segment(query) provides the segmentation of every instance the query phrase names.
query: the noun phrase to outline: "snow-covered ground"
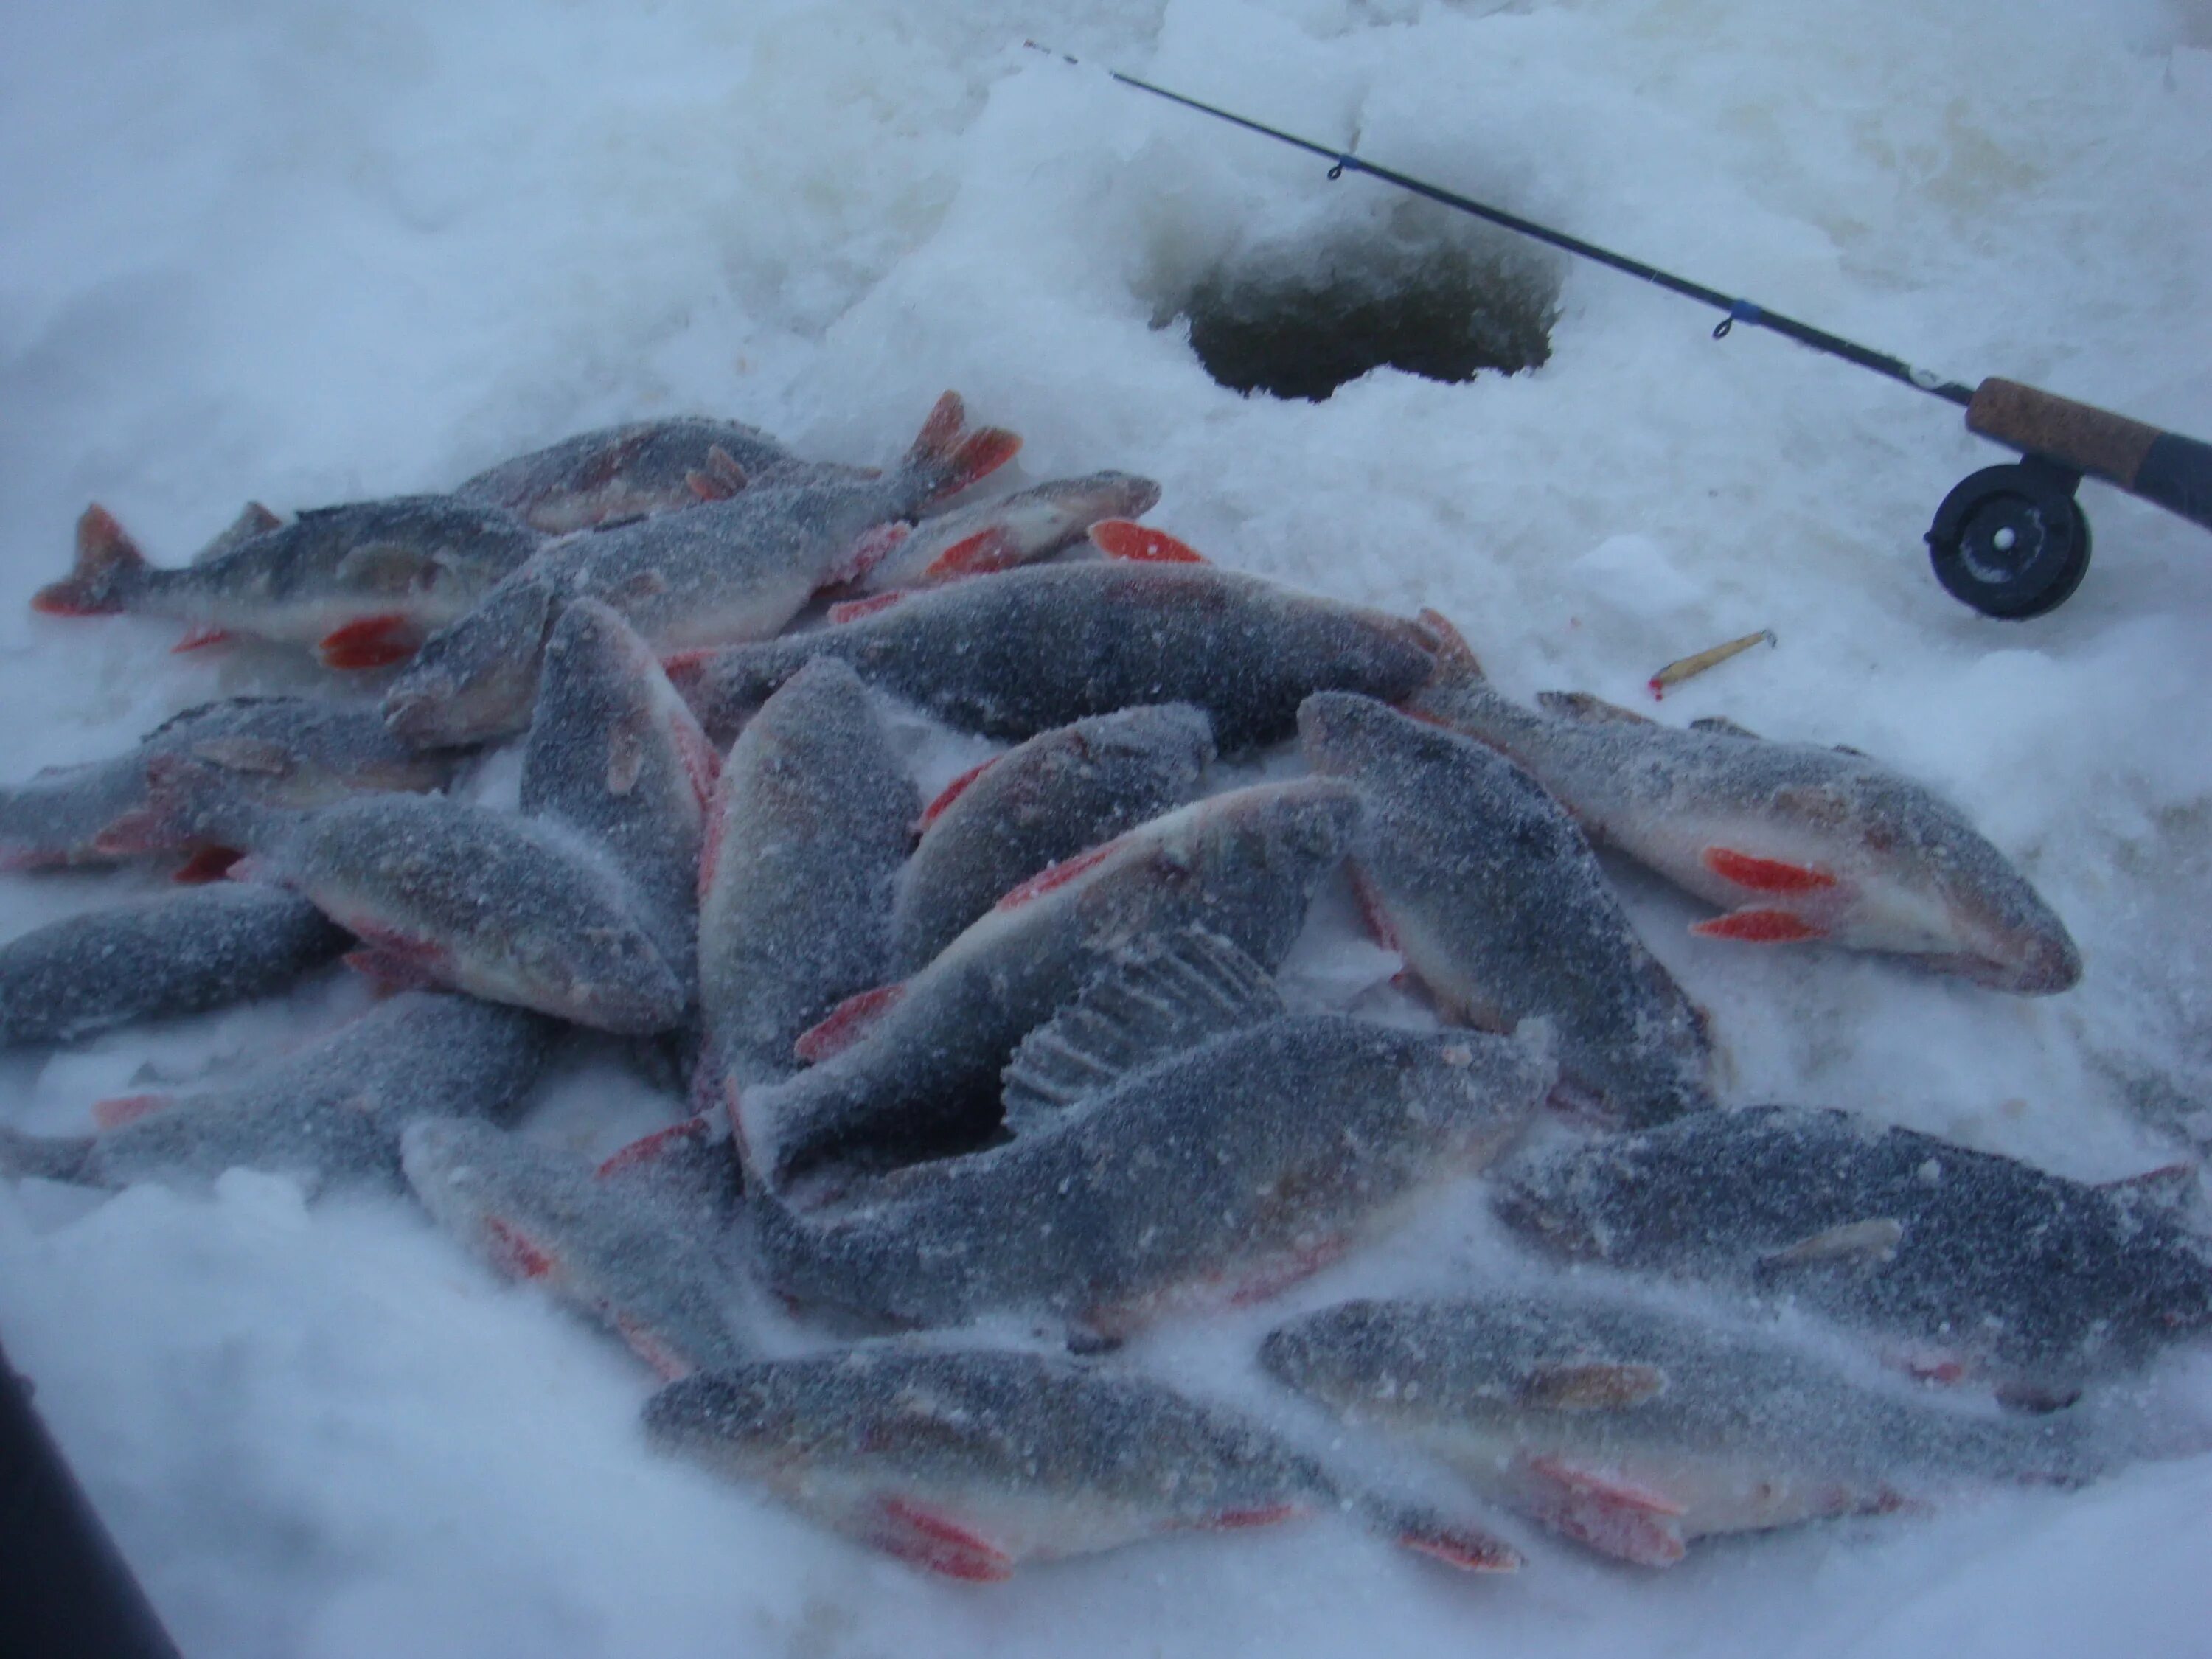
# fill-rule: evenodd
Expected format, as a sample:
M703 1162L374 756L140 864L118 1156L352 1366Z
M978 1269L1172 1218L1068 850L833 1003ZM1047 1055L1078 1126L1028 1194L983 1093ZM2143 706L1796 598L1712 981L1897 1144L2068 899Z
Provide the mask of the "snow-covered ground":
M179 707L270 681L266 656L168 655L173 628L33 617L23 601L65 566L73 516L96 496L162 558L182 558L254 495L282 508L446 486L501 456L621 417L693 410L755 421L821 458L887 459L945 386L1025 435L1024 477L1121 466L1163 482L1156 520L1227 562L1350 599L1454 616L1508 690L1573 685L1628 701L1662 662L1760 627L1780 640L1669 696L1666 718L1726 714L1770 734L1854 744L1939 784L2014 856L2074 928L2089 970L2069 996L2020 1001L1864 960L1692 939L1688 902L1632 880L1633 913L1728 1042L1735 1097L1848 1104L2100 1179L2212 1144L2212 544L2201 531L2092 484L2100 560L2067 608L2019 627L1979 619L1934 585L1919 536L1953 480L1997 459L1940 404L1746 329L1716 344L1710 314L1595 267L1567 268L1547 367L1455 386L1381 371L1317 404L1241 398L1212 385L1163 311L1212 269L1291 263L1393 207L1388 191L1020 48L1031 34L1611 244L1965 380L2002 373L2188 432L2212 434L2212 15L2200 0L1839 0L1819 8L1730 0L1171 0L1161 6L485 0L472 5L110 2L15 11L0 83L0 778L113 751ZM1660 1576L1540 1543L1516 1580L1459 1579L1334 1525L1161 1541L976 1590L927 1580L644 1450L635 1422L650 1381L617 1346L469 1261L398 1196L306 1202L289 1183L235 1171L211 1194L0 1191L0 1334L182 1644L206 1655L1262 1653L1965 1655L2212 1650L2203 1558L2212 1458L2146 1464L2096 1487L1706 1547ZM58 1132L137 1079L265 1051L359 1005L335 975L283 1002L0 1060L6 1120ZM1298 1308L1405 1273L1480 1269L1473 1199L1298 1293ZM555 1087L537 1131L597 1145L668 1109L605 1061ZM0 934L147 882L88 875L0 886ZM1157 1339L1158 1363L1234 1391L1257 1323ZM1326 905L1310 984L1361 964ZM2212 1376L2176 1383L2212 1409Z

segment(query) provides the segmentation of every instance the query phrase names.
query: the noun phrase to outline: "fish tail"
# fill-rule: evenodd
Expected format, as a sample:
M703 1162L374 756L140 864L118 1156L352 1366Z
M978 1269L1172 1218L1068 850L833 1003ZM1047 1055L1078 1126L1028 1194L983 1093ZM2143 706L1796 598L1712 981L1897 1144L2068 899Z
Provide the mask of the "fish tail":
M113 613L125 610L151 568L133 539L106 509L94 502L80 517L76 532L76 562L70 576L40 589L31 601L33 610L53 616L84 616Z
M1434 609L1425 609L1419 613L1418 624L1425 645L1437 662L1436 679L1440 683L1480 683L1486 678L1475 653L1455 624Z
M963 401L956 392L948 391L938 400L903 459L901 469L922 484L922 506L945 499L983 478L1014 456L1023 441L1018 434L1000 428L967 428Z

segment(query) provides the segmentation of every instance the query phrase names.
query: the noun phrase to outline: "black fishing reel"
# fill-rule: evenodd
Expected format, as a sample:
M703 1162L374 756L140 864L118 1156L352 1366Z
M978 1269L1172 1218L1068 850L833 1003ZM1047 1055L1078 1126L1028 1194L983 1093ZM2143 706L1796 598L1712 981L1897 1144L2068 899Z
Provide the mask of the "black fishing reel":
M2051 611L2073 594L2085 575L2091 558L2090 526L2075 495L2083 474L2039 454L2029 453L2020 462L1983 468L1960 482L1942 501L1925 536L1936 575L1947 592L1985 615L2005 620L2024 620Z

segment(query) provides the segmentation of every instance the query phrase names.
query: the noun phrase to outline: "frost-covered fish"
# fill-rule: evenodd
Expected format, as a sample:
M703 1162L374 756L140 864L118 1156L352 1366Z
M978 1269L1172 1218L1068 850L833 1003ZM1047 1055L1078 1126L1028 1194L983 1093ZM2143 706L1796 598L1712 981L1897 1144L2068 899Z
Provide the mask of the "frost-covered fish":
M893 973L902 977L917 972L1011 889L1048 867L1149 820L1195 795L1213 755L1210 723L1204 712L1187 704L1133 708L1050 730L959 776L923 811L921 839L899 877L892 918Z
M753 1357L738 1296L738 1270L718 1236L717 1224L686 1188L661 1184L646 1171L611 1167L597 1171L549 1147L477 1119L428 1115L408 1124L400 1138L405 1177L434 1220L499 1268L598 1318L618 1334L665 1378L701 1369L740 1364Z
M534 1081L556 1032L551 1023L525 1011L454 995L410 992L392 998L326 1037L292 1054L179 1091L143 1094L100 1102L93 1110L104 1132L87 1137L40 1139L0 1130L0 1170L110 1188L164 1176L210 1179L238 1165L303 1177L317 1187L354 1181L398 1182L402 1126L429 1114L499 1115L518 1103Z
M200 1012L272 992L340 954L349 940L311 904L288 892L218 886L75 915L44 925L0 946L0 1045L73 1040L120 1024Z
M975 1141L997 1125L1000 1072L1023 1038L1139 941L1195 924L1212 929L1272 971L1299 932L1313 889L1342 857L1359 812L1354 792L1333 780L1305 779L1233 791L1180 809L1064 862L1011 891L914 978L848 1001L803 1040L802 1054L821 1062L783 1084L737 1091L732 1115L750 1171L770 1186L823 1158L899 1155Z
M1520 1560L1509 1547L1477 1528L1346 1492L1322 1467L1260 1425L1128 1372L1020 1352L938 1349L886 1344L705 1373L670 1385L647 1404L643 1423L651 1443L742 1482L763 1485L792 1507L847 1537L935 1573L974 1583L1004 1581L1020 1563L1103 1551L1165 1531L1246 1529L1345 1508L1402 1544L1468 1569L1510 1571Z
M403 660L424 638L457 618L543 544L542 536L501 508L440 495L388 499L303 512L292 520L211 549L199 562L179 568L154 568L112 516L94 504L77 523L76 567L70 576L38 592L33 607L49 615L78 616L124 612L176 619L190 625L186 647L240 634L317 647L323 662L332 667L368 668Z
M1352 694L1318 693L1299 712L1303 748L1315 771L1358 785L1369 806L1351 856L1355 882L1370 917L1451 1017L1488 1030L1509 1030L1533 1016L1550 1022L1565 1094L1573 1103L1615 1122L1644 1125L1711 1105L1712 1056L1703 1016L1637 935L1589 847L1565 810L1520 767L1484 745Z
M1863 1385L1826 1361L1759 1334L1714 1326L1671 1313L1547 1293L1426 1301L1353 1301L1284 1326L1263 1342L1261 1361L1279 1380L1357 1421L1404 1437L1459 1470L1480 1491L1600 1553L1648 1566L1672 1565L1695 1538L1853 1513L1883 1512L1962 1485L2084 1480L2097 1471L2083 1437L2061 1421L1971 1416L1925 1397Z
M654 945L641 896L605 853L560 826L442 798L392 794L356 798L308 812L287 811L210 795L198 764L161 762L155 767L156 808L177 812L198 832L249 851L233 875L293 888L371 947L364 961L393 980L445 986L618 1033L647 1036L676 1025L687 1004L684 984Z
M1110 471L1051 481L992 501L927 519L863 576L863 586L871 592L930 586L960 578L1000 571L1048 556L1079 542L1101 520L1134 520L1157 504L1161 492L1156 482L1133 475Z
M804 461L767 432L744 423L695 416L632 422L585 433L488 468L457 487L454 495L503 507L544 533L560 534L681 509L728 498L762 482L787 482L817 472L857 474L858 469L817 466Z
M1422 1192L1483 1166L1529 1121L1553 1079L1548 1065L1520 1043L1470 1032L1417 1033L1339 1016L1289 1016L1266 975L1242 951L1200 929L1111 972L1021 1046L1006 1075L1009 1144L902 1170L834 1208L795 1214L764 1194L753 1203L763 1271L786 1296L913 1325L954 1324L999 1311L1042 1316L1098 1336L1118 1337L1176 1309L1253 1301L1315 1270L1403 1214Z
M910 845L918 793L897 762L858 677L845 664L827 659L795 677L772 696L733 744L722 771L699 876L700 963L709 1084L740 1090L781 1080L798 1069L794 1042L844 999L883 982L889 972L892 883Z
M1893 1359L1933 1375L1985 1374L2022 1403L2062 1402L2094 1374L2141 1362L2169 1341L2212 1328L2212 1247L2160 1210L2158 1182L2089 1185L1905 1128L1833 1109L1771 1106L1691 1116L1648 1132L1544 1152L1498 1172L1494 1208L1522 1237L1554 1255L1725 1285L1796 1303L1880 1337Z
M1448 623L1429 612L1424 619L1446 641L1437 679L1422 693L1413 711L1493 745L1528 769L1594 838L1610 843L1727 914L1692 927L1701 935L1760 942L1818 939L1855 949L1905 954L1923 965L2022 994L2068 990L2081 976L2080 956L2063 925L2002 854L1936 793L1854 750L1764 740L1724 720L1670 728L1584 695L1546 694L1532 711L1497 693Z
M841 656L872 683L921 705L958 727L1017 740L1079 719L1140 704L1187 702L1208 714L1220 751L1229 754L1291 736L1298 703L1317 689L1352 690L1395 702L1421 686L1433 669L1424 629L1413 623L1204 564L1116 559L1030 567L894 598L877 611L787 638L689 656L670 669L711 734L732 730L778 684L817 655Z
M523 761L519 803L525 814L556 823L608 850L639 890L663 957L689 986L695 972L696 897L701 848L718 759L696 720L666 679L653 653L618 614L595 601L582 600L567 608L547 647L544 673Z
M21 785L0 789L0 867L19 868L108 861L136 854L180 849L185 844L146 809L148 764L160 756L189 757L218 769L243 797L273 804L305 808L356 793L429 790L447 781L458 757L447 752L414 750L386 731L376 710L296 696L241 696L204 704L176 715L142 738L132 753L106 760L43 770Z
M948 392L935 408L899 466L878 477L836 479L747 489L726 501L558 540L502 582L473 611L430 641L386 698L386 717L400 735L415 743L452 744L487 738L527 725L545 641L562 607L575 598L596 597L617 611L658 648L678 648L773 636L820 587L855 576L896 540L900 521L987 474L1016 453L1019 439L999 428L967 429L961 399Z

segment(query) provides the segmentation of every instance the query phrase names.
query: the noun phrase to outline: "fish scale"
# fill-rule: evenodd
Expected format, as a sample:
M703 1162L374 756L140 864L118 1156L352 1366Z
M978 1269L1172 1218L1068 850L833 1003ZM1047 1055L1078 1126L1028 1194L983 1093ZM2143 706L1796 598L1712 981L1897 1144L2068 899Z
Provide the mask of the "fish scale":
M2137 1364L2167 1344L2212 1328L2212 1249L2159 1209L2154 1194L2133 1182L2100 1188L2050 1174L2024 1163L1841 1110L1773 1105L1693 1116L1640 1133L1536 1154L1498 1174L1494 1208L1510 1228L1547 1254L1626 1269L1656 1271L1803 1305L1892 1342L1899 1359L1929 1370L1978 1369L2025 1401L2065 1399L2093 1375Z
M225 699L186 709L148 733L128 756L42 771L23 784L0 791L0 866L22 867L105 861L182 847L187 838L148 813L147 768L158 757L188 757L219 768L244 797L281 805L308 806L356 792L435 789L449 778L459 757L448 753L413 750L392 738L374 709L307 697L252 696Z
M1187 702L1207 713L1221 753L1231 754L1291 736L1298 704L1316 690L1348 689L1395 702L1417 690L1433 671L1425 631L1411 623L1203 564L1145 562L1118 559L1021 568L905 595L868 614L787 638L695 654L672 665L672 675L713 734L733 731L772 690L815 656L837 655L872 684L917 703L953 726L996 738L1025 739L1051 728L1139 704Z
M1536 710L1511 702L1492 688L1449 623L1430 612L1424 618L1445 645L1438 677L1410 706L1410 711L1497 747L1534 775L1588 831L1729 914L1693 927L1700 934L1764 944L1815 939L1856 949L1901 954L1920 964L2021 994L2051 994L2070 988L2081 976L2081 956L2062 922L2002 854L1935 793L1852 750L1763 740L1728 722L1674 729L1582 694L1544 696Z
M1018 438L994 428L969 431L957 395L945 393L900 465L879 476L747 488L729 499L556 540L492 589L474 609L426 643L413 664L386 695L386 714L394 732L414 744L453 744L495 737L528 724L547 636L564 605L579 598L595 598L611 607L659 649L769 637L784 627L819 587L858 574L896 536L890 526L995 469L1017 451Z
M889 969L892 882L909 848L918 793L896 762L861 683L842 662L817 663L779 690L732 746L714 804L707 855L699 874L701 974L712 1080L719 1089L741 1091L786 1079L799 1068L793 1042L842 1000L881 981Z
M1212 753L1210 723L1201 709L1171 704L1122 710L1041 734L959 780L925 811L922 839L899 877L892 920L892 969L902 976L917 972L1005 894L1036 872L1136 826L1195 795Z
M400 1130L411 1120L430 1114L504 1114L534 1083L555 1036L551 1023L526 1011L449 994L408 993L390 999L331 1035L298 1051L172 1093L140 1095L99 1103L94 1115L113 1127L93 1137L41 1140L0 1131L0 1167L94 1186L120 1187L142 1179L214 1178L230 1167L248 1167L306 1178L319 1187L351 1182L396 1183L400 1175Z
M1370 806L1351 859L1368 898L1413 971L1455 1018L1500 1030L1535 1017L1550 1023L1565 1088L1583 1107L1615 1124L1645 1125L1712 1105L1713 1059L1702 1015L1638 938L1584 839L1565 811L1521 767L1479 743L1347 693L1317 693L1299 712L1303 746L1314 769L1359 785Z
M1006 896L911 980L875 999L848 1045L787 1082L740 1092L733 1111L744 1152L757 1179L779 1186L809 1165L831 1159L901 1158L980 1142L997 1127L999 1073L1021 1040L1136 943L1198 922L1270 968L1279 962L1301 928L1313 888L1340 860L1359 809L1352 791L1334 781L1310 779L1232 791L1179 809L1060 865Z
M1480 1528L1348 1486L1261 1425L1131 1372L1024 1352L871 1345L836 1354L757 1363L673 1382L646 1405L644 1430L652 1444L743 1482L763 1484L790 1506L848 1537L944 1576L978 1583L1006 1579L1021 1562L1103 1551L1169 1530L1237 1530L1345 1508L1401 1542L1466 1567L1499 1571L1518 1565L1514 1551Z
M1755 1332L1556 1288L1539 1295L1496 1292L1435 1300L1357 1301L1321 1311L1274 1330L1261 1345L1261 1363L1278 1380L1357 1422L1404 1437L1451 1465L1483 1492L1602 1553L1650 1567L1671 1565L1698 1536L1781 1526L1821 1516L1896 1510L1910 1497L1996 1482L2077 1482L2100 1472L2106 1461L2088 1431L2071 1421L1973 1415L1910 1393L1871 1388L1813 1354Z

